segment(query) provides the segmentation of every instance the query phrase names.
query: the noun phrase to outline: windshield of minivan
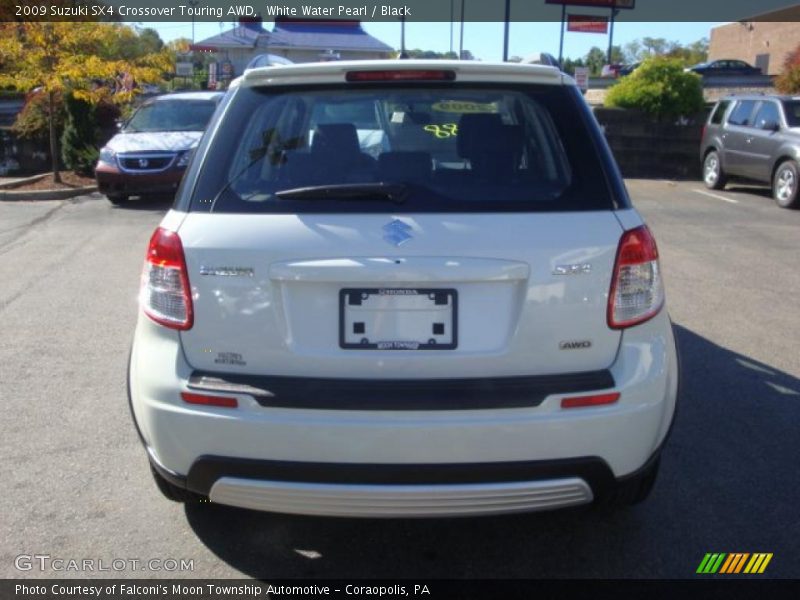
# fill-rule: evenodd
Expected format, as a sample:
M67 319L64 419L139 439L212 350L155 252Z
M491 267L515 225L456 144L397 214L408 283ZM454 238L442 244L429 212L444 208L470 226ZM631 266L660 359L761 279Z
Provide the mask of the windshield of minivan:
M192 209L219 212L309 212L333 210L386 210L385 202L407 204L404 209L425 211L492 210L555 210L556 202L569 195L575 209L608 208L610 202L596 152L576 109L566 110L563 86L488 87L490 86L434 86L283 89L239 89L209 145L207 160L215 169L200 169Z
M787 123L789 127L800 127L800 100L793 100L783 102Z
M199 100L175 99L173 100L161 100L145 104L138 109L126 126L124 131L129 133L144 132L177 131L203 131L208 123L216 107L216 102L207 100Z

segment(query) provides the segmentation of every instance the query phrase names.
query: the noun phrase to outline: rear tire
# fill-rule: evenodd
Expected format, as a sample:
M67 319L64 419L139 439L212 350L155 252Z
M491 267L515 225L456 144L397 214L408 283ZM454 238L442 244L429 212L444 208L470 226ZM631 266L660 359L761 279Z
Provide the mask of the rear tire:
M636 474L634 477L626 479L621 482L617 483L616 487L598 499L598 506L605 509L617 509L631 506L643 502L650 494L655 484L659 470L660 458L656 458L646 469Z
M800 179L798 176L798 166L794 161L788 160L780 164L775 172L772 186L774 198L779 207L795 209L800 207L800 195L798 191L800 188Z
M722 168L721 162L719 154L716 150L711 150L706 156L703 163L703 180L707 188L717 190L723 190L727 182L727 177Z
M118 195L107 195L109 202L116 206L120 206L126 204L129 200L129 196L125 195Z
M192 503L207 502L207 498L201 495L177 486L164 479L151 464L150 467L152 475L159 490L168 500L180 503Z

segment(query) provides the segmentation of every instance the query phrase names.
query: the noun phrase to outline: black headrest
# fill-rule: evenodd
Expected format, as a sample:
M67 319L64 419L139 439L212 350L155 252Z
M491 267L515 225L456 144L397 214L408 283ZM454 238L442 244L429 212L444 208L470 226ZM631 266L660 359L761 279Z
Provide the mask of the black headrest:
M430 177L432 170L432 159L430 154L425 152L413 152L396 151L379 154L378 161L381 176L388 179L401 180L418 180Z
M311 152L318 153L352 155L360 152L360 147L356 128L353 124L345 123L337 123L333 124L321 124L317 126L313 138Z
M469 159L480 155L500 153L505 154L518 154L522 149L523 138L521 126L517 125L504 125L499 114L489 113L472 113L461 116L458 127L458 153L460 157Z

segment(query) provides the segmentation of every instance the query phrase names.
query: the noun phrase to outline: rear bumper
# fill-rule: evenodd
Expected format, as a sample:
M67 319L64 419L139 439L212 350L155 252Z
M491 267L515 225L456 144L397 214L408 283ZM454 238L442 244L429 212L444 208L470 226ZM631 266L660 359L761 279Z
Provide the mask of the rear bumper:
M427 410L372 409L292 408L257 401L257 394L228 391L240 403L237 409L202 407L182 403L179 392L189 389L193 370L184 360L177 334L141 318L131 358L131 399L134 416L156 469L170 481L222 503L274 511L353 516L479 514L543 509L589 502L618 481L633 476L657 456L673 420L677 396L678 368L675 344L666 311L653 320L625 331L617 358L609 371L621 400L610 406L561 410L560 399L586 389L554 390L526 405L504 406L500 397L495 407L470 408Z

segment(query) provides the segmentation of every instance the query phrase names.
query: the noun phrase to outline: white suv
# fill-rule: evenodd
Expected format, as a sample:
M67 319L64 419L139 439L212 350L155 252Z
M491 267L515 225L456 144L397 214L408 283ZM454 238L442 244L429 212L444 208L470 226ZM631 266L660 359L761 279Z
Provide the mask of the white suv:
M547 66L431 61L373 61L280 66L249 71L228 91L200 144L172 208L151 238L143 271L140 315L131 354L129 384L132 411L160 489L173 500L209 498L212 502L276 512L348 516L424 516L492 514L557 508L599 501L617 504L641 501L653 487L661 449L674 417L679 367L654 238L635 211L599 128L572 79Z

